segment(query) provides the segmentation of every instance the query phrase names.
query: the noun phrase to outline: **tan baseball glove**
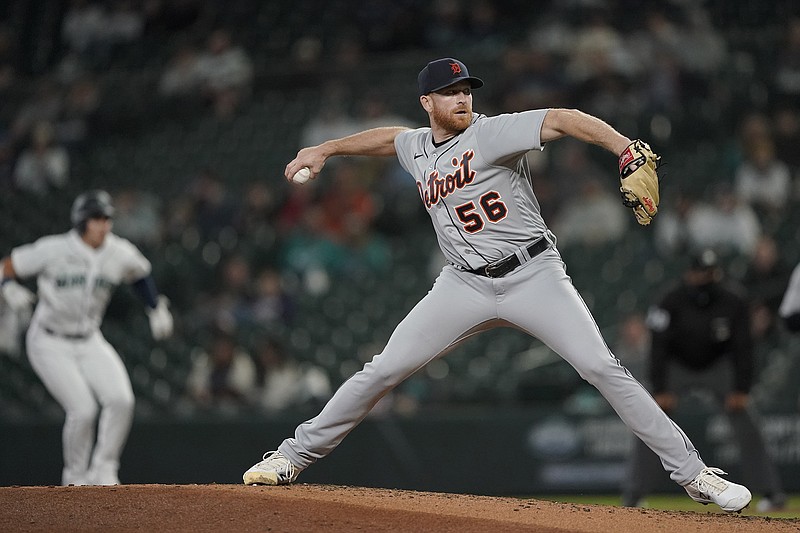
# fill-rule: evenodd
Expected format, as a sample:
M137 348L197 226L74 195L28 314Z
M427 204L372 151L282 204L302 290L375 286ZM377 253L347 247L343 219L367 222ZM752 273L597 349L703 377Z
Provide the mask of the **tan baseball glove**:
M648 225L657 213L659 201L659 182L657 171L661 158L653 152L647 143L637 139L630 143L619 157L620 187L623 205L632 209L638 223L642 225Z

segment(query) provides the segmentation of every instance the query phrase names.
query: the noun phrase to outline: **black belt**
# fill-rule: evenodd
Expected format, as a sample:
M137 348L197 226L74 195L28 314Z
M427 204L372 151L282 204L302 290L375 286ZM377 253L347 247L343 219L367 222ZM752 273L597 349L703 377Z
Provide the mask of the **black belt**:
M84 340L88 338L91 334L76 334L60 333L45 327L44 326L43 330L50 335L60 337L71 340Z
M465 271L475 274L491 278L499 278L509 273L521 265L522 263L516 254L512 254L506 257L488 265L475 269ZM526 248L527 252L531 259L549 248L550 244L546 237L542 237Z

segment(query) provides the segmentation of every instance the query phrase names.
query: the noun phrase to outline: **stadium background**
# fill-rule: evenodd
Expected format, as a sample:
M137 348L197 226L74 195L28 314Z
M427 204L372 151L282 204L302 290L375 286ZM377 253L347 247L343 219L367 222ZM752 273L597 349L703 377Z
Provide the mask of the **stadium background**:
M0 240L3 250L67 227L69 205L78 191L101 186L116 195L132 190L154 200L159 217L157 238L137 242L152 260L157 284L172 300L178 333L168 343L153 343L139 303L124 287L112 301L103 330L126 360L137 397L137 414L120 477L128 483L235 483L248 464L317 410L314 404L270 415L253 406L223 404L201 409L186 399L186 377L212 326L224 321L248 350L269 335L283 339L295 359L320 366L337 385L384 343L394 325L429 288L437 258L433 236L414 189L404 186L393 165L354 161L351 168L376 208L367 233L380 260L309 267L286 250L324 247L307 225L287 222L296 204L322 205L331 194L334 166L301 199L282 179L283 166L295 153L312 120L336 111L350 124L368 122L364 102L378 100L385 106L378 119L393 115L418 124L425 120L416 102L414 76L423 62L446 54L461 58L488 84L476 98L476 110L491 113L531 104L573 106L599 115L630 136L647 138L665 157L664 210L680 193L711 202L719 188L732 185L741 158L740 127L753 112L773 119L781 109L796 110L800 91L790 74L800 71L800 46L789 37L798 24L791 2L700 2L708 24L698 32L722 38L725 53L709 67L690 63L704 49L658 50L636 70L588 75L570 65L570 44L601 16L610 35L623 40L657 35L639 1L498 3L494 20L472 17L489 9L485 2L249 2L88 2L112 11L129 9L144 22L136 36L75 53L61 36L72 3L11 1L2 6L0 121L3 132ZM355 431L330 458L304 474L304 481L499 494L557 491L614 491L620 480L631 437L602 400L546 348L508 329L482 335L408 382L389 403ZM561 245L570 273L613 347L625 316L643 311L684 266L685 254L663 252L650 229L639 229L630 220L623 237L599 244ZM57 484L60 470L60 411L30 370L22 347L11 344L0 357L0 484ZM754 394L763 413L766 436L791 491L800 490L800 441L798 340L779 330L759 344L759 382ZM253 81L234 112L219 111L201 93L167 97L159 91L160 78L177 51L188 43L201 49L215 28L226 28L253 62ZM22 109L44 111L50 99L61 100L82 83L97 101L80 113L61 105L51 118L71 159L67 183L36 194L14 184L14 165L29 143L17 130ZM260 322L230 306L222 268L233 257L243 257L253 270L275 267L294 306L291 316ZM712 462L736 473L739 450L727 443L727 424L699 403L675 415ZM759 211L763 231L775 238L783 261L793 266L800 258L796 192L775 215ZM566 143L535 165L546 186L557 180L573 147ZM681 31L696 29L685 2L657 3L668 20ZM602 167L608 188L615 188L614 161L600 151L589 150L587 164ZM744 277L750 257L729 249L724 257L733 275ZM268 203L246 213L254 182L267 184ZM203 186L223 187L223 209L208 209ZM543 205L555 219L565 199L542 188ZM789 162L797 190L797 158Z

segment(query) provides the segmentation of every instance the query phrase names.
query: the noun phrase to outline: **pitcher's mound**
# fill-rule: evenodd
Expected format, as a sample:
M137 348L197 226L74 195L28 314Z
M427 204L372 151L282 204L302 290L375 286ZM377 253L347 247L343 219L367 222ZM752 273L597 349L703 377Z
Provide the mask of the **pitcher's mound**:
M699 512L671 512L596 505L556 503L538 500L306 484L272 487L233 485L124 485L112 487L0 487L0 532L58 531L215 532L245 533L256 532L353 532L426 531L467 533L491 531L557 533L582 532L601 533L618 532L649 533L766 532L775 533L800 531L800 520L781 520L758 517Z

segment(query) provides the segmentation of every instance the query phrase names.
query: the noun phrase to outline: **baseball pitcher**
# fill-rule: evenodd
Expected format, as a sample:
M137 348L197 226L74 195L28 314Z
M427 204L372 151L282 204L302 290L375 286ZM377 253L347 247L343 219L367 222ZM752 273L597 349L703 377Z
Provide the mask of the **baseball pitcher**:
M16 247L2 261L2 295L7 305L18 310L33 305L36 297L14 278L37 278L38 301L26 337L28 357L34 370L49 392L65 411L62 440L64 465L61 480L63 485L119 485L118 473L120 457L128 436L133 416L134 396L126 369L117 352L101 334L100 325L113 291L120 283L130 283L146 305L153 337L158 340L171 336L173 321L166 298L159 295L152 277L150 263L132 243L111 233L114 209L108 192L95 190L82 194L74 201L71 212L73 229L63 234L45 236L32 243ZM99 415L97 438L95 443L95 426Z
M430 291L397 326L384 350L340 387L318 416L298 426L295 433L243 474L245 484L280 484L293 482L303 469L330 453L365 416L381 397L431 361L444 355L472 334L500 325L515 327L541 340L567 361L604 396L631 430L658 454L666 471L699 503L716 503L724 510L738 512L751 502L749 489L719 477L721 470L707 467L688 438L610 352L594 320L567 274L553 237L542 218L524 155L531 150L542 150L547 143L565 136L598 145L618 156L621 198L642 226L650 223L657 212L659 200L657 170L659 158L642 140L631 141L603 121L573 109L543 109L490 117L472 112L473 90L483 86L483 80L469 75L466 65L453 58L431 61L418 75L419 101L429 117L430 127L415 129L391 127L373 129L304 149L285 167L287 180L306 167L312 179L319 174L328 158L338 155L397 156L402 166L413 176L447 262Z

